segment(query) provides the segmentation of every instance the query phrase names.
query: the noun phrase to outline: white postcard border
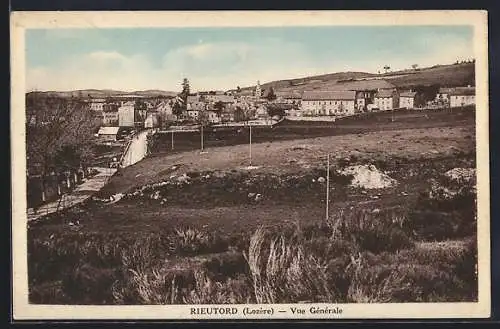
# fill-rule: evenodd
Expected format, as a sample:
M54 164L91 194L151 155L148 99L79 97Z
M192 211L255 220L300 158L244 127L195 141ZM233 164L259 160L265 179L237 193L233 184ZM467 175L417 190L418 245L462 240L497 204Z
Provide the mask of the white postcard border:
M12 196L12 216L13 316L15 320L74 319L231 319L302 319L447 318L488 318L491 312L490 265L489 165L488 98L488 66L487 11L347 11L229 12L17 12L11 13L11 116ZM238 314L223 314L215 315L191 314L193 308L207 308L211 305L114 306L88 306L36 305L28 303L26 212L25 105L25 30L31 28L87 28L120 27L207 27L309 26L335 25L474 25L474 47L476 62L476 128L478 195L478 256L479 288L478 303L330 304L220 305L215 306L235 308ZM342 314L323 314L311 313L310 307L342 308ZM262 308L273 309L273 314L242 314L247 306L256 309ZM292 307L304 309L304 314L295 315L290 311ZM278 310L288 310L284 314Z

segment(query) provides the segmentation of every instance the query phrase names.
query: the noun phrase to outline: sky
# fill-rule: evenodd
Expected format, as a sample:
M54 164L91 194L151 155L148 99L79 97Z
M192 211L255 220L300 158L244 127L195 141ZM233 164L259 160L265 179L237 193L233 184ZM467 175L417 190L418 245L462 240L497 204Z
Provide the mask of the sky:
M108 29L96 28L74 29L31 29L26 31L26 91L93 89L110 89L128 91L154 89L180 92L182 79L187 78L190 82L191 90L225 90L254 85L259 80L262 84L268 81L347 71L359 71L377 73L387 64L394 70L410 68L413 63L421 67L453 63L458 60L473 58L473 27L465 26L350 26L221 28L118 28Z

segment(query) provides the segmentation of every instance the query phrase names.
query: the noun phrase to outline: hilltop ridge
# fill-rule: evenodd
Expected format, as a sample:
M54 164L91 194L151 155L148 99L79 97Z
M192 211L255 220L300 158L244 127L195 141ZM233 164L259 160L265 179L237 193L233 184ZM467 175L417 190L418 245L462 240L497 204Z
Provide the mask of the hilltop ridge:
M424 86L437 85L445 87L451 87L469 85L475 85L475 68L473 62L464 63L443 65L435 65L430 67L415 69L410 69L378 74L363 72L357 72L353 71L330 73L319 75L288 79L279 80L267 82L261 84L262 91L268 89L272 86L275 91L284 92L312 90L329 90L341 88L341 83L350 81L369 80L383 80L391 84L400 89L410 89L419 86ZM132 91L131 92L108 89L101 90L97 89L82 89L84 90L64 91L33 91L26 94L42 94L48 96L71 97L77 97L81 96L85 97L100 98L136 95L146 97L175 97L179 91L167 91L156 89ZM241 93L248 93L252 92L256 85L241 87ZM236 91L236 88L228 90L229 91Z

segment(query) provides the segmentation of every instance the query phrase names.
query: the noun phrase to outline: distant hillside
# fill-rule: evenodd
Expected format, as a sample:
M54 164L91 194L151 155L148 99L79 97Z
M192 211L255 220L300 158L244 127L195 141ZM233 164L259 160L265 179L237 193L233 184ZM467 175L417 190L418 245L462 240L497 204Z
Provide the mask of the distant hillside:
M410 69L381 74L376 74L365 72L340 72L306 77L266 82L260 85L263 90L267 90L272 86L275 91L282 92L312 90L336 90L341 89L353 82L361 80L384 80L388 83L400 89L408 89L423 86L438 85L444 87L450 87L470 85L475 85L475 72L474 63L463 63L465 64L438 65L431 67L414 70ZM148 90L129 92L110 90L84 89L86 90L66 91L54 91L32 92L27 95L41 94L46 96L98 98L114 97L118 96L135 95L146 97L175 97L179 92L156 90ZM241 88L242 93L246 94L250 93L254 90L255 85Z
M395 74L383 77L389 82L395 85L399 88L409 88L420 85L430 86L431 85L438 85L446 87L451 87L469 85L475 85L475 67L473 63L465 63L467 64L445 65L441 65L422 69L417 71L403 72L405 74Z
M407 89L419 86L424 86L437 85L449 87L469 85L475 85L475 72L474 63L463 63L465 64L437 65L432 67L413 70L404 70L381 74L376 74L364 72L343 72L306 77L295 79L273 81L261 84L261 89L266 90L272 86L276 91L284 92L291 91L318 90L332 90L341 88L341 84L351 81L362 80L384 80L401 89ZM246 92L253 91L256 85L243 88L241 88L242 92Z
M158 90L149 90L128 92L113 90L106 90L88 89L83 90L67 91L41 91L31 92L27 95L38 95L68 98L73 97L96 98L101 98L123 96L127 96L136 95L146 97L173 97L178 94L177 92Z
M268 89L272 86L275 90L282 91L302 90L309 89L317 89L322 87L326 84L336 83L338 81L372 77L377 75L375 74L364 72L338 72L336 73L332 73L314 76L282 80L274 81L261 84L261 88L264 90ZM241 88L242 92L247 92L253 90L256 86L252 86Z

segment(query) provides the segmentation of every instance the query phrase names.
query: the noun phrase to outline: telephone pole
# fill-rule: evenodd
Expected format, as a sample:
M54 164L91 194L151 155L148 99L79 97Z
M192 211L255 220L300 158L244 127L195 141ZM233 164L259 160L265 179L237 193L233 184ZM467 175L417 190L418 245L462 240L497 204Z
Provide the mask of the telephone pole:
M327 170L326 189L326 220L328 223L329 217L329 189L330 171L330 167L329 152L327 155Z
M248 165L252 166L252 127L253 126L249 125L249 156L250 164Z
M199 117L200 121L201 141L201 149L200 153L204 153L204 130L203 132L204 119L205 111L207 107L207 105L206 103L203 109L202 109L200 114Z

